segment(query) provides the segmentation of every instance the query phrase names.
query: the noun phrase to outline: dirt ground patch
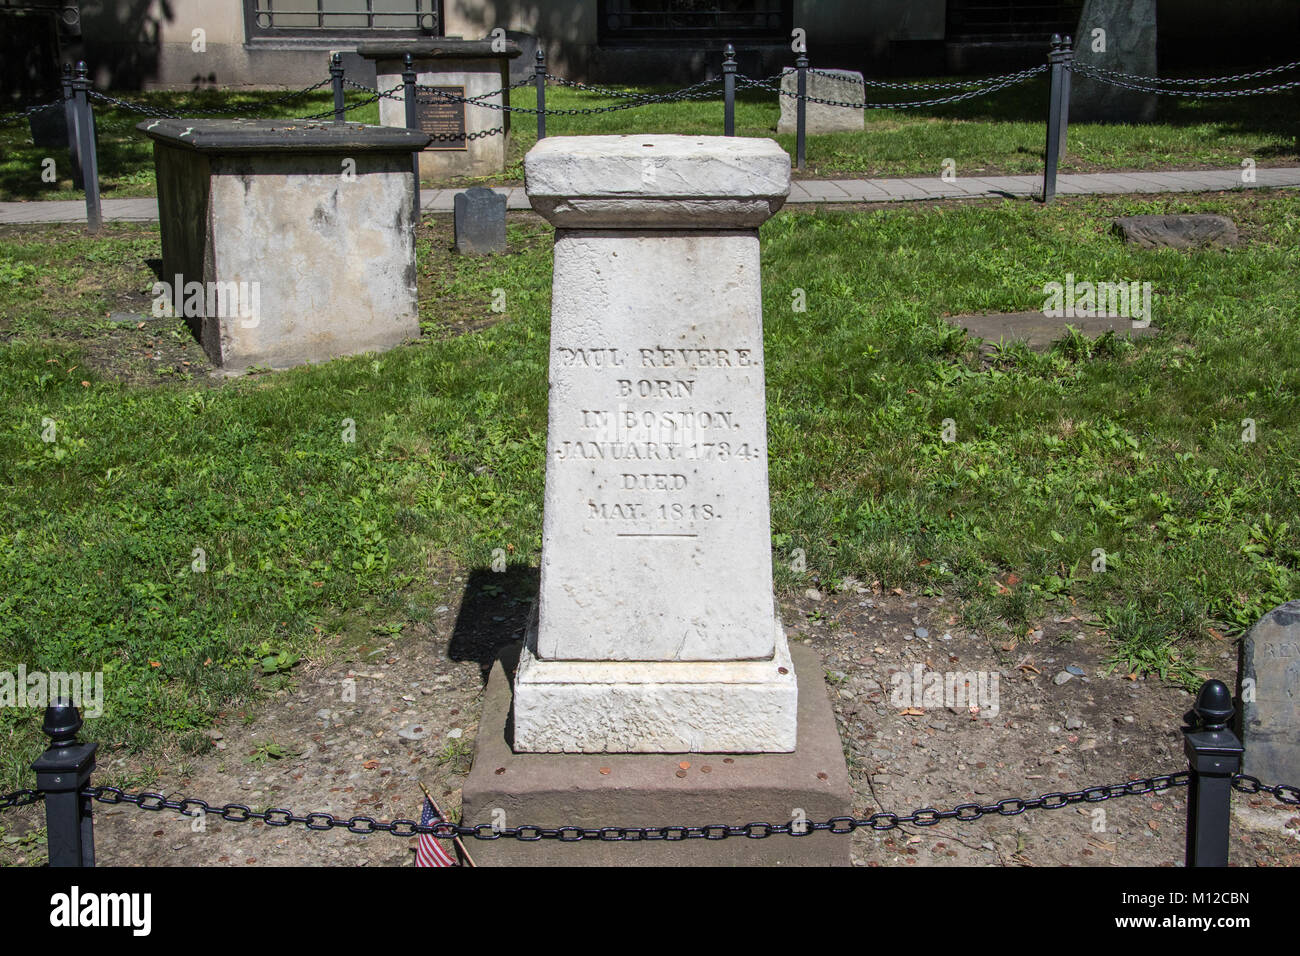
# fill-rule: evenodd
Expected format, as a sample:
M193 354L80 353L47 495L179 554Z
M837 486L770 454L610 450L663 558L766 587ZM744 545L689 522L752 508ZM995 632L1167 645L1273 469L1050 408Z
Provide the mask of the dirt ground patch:
M1182 688L1105 672L1105 637L1085 619L1057 616L1017 639L966 631L952 599L851 589L846 593L796 596L781 603L788 634L820 652L850 771L856 816L1071 791L1185 769L1179 721L1193 700ZM521 637L536 578L525 571L498 575L478 571L446 578L446 603L436 606L433 627L413 626L386 643L338 648L336 660L296 671L296 686L241 714L226 715L207 754L156 759L102 752L95 783L149 780L148 788L169 796L351 816L419 819L422 780L454 819L459 815L460 787L469 769L487 666L500 647ZM851 836L853 860L865 866L1172 866L1183 860L1185 788L1091 805ZM95 805L96 847L101 865L412 865L414 840L289 828L270 833L264 824L207 820L204 832L175 813ZM1300 865L1300 815L1268 798L1236 795L1231 847L1233 865ZM917 664L925 671L984 671L998 676L997 707L897 707L895 672L912 675ZM42 825L38 807L5 814L12 834ZM1226 643L1213 663L1217 677L1233 679L1236 649ZM40 855L18 845L0 849L0 863L36 863Z

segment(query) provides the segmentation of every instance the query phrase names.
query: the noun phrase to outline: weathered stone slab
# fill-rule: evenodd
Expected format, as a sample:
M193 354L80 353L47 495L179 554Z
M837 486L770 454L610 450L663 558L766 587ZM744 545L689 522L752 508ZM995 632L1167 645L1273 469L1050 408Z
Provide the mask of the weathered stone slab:
M454 198L454 243L457 253L481 255L505 252L507 248L506 235L506 196L486 187L473 187L463 192L457 193Z
M1270 785L1282 784L1300 785L1300 600L1293 600L1272 610L1254 625L1243 640L1241 673L1242 735L1245 748L1243 771Z
M796 682L788 667L772 594L758 225L780 206L789 190L789 157L772 141L690 136L557 137L538 144L524 160L528 193L535 208L556 226L546 484L538 619L516 681L515 748L570 752L658 750L787 751L794 747Z
M806 96L838 103L865 104L865 86L861 72L845 70L809 70L806 79ZM817 103L810 100L806 105L806 131L809 135L847 131L862 131L865 125L863 109ZM782 134L797 134L797 99L790 95L780 95L780 115L777 131ZM795 94L798 90L797 70L787 69L782 73L781 86L786 93Z
M1159 329L1150 325L1137 325L1129 318L1101 316L1050 317L1039 310L1013 313L986 313L946 317L945 321L964 330L973 337L982 339L989 343L1022 342L1031 349L1043 352L1066 335L1067 327L1073 327L1088 338L1097 338L1109 331L1122 338L1136 338L1158 334Z
M1147 248L1163 247L1181 249L1209 246L1234 246L1238 241L1238 232L1234 222L1226 216L1208 214L1181 214L1177 215L1146 215L1116 218L1113 224L1114 231L1128 242Z
M818 654L810 648L797 645L789 649L798 684L798 742L791 753L741 754L728 758L700 754L545 754L513 752L510 739L511 679L519 647L506 649L493 667L486 688L473 765L462 791L463 821L469 825L497 822L501 826L697 826L709 823L740 825L754 821L788 823L800 810L807 821L819 822L851 814L851 788ZM802 837L775 836L765 839L710 840L560 843L553 840L525 843L510 839L468 843L477 864L488 866L703 866L850 865L850 840L821 831Z
M414 232L414 180L410 155L427 141L427 135L403 129L289 120L190 120L151 120L136 127L154 139L163 258L162 281L188 290L192 284L204 293L197 311L190 311L188 292L182 295L185 319L214 364L233 372L256 366L280 368L368 351L381 351L418 336ZM211 293L224 291L241 301L236 313Z
M1076 65L1143 76L1157 76L1157 0L1085 0L1074 42L1074 61ZM1069 116L1070 122L1105 123L1146 123L1154 121L1158 95L1133 90L1097 81L1074 71L1071 77ZM1104 30L1105 50L1094 50L1094 30Z

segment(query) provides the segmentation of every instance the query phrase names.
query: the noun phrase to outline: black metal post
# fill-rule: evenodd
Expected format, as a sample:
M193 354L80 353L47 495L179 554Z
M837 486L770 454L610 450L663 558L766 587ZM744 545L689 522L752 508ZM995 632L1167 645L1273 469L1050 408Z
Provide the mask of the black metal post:
M44 792L49 866L54 867L91 867L95 865L91 798L82 796L81 791L87 786L94 767L97 744L78 743L75 736L84 724L77 708L66 700L59 699L46 708L42 731L51 738L49 746L30 767L37 774L37 787Z
M730 137L735 135L735 82L737 67L737 63L734 46L729 42L726 46L723 67L725 113L724 118L724 135Z
M89 234L97 234L102 225L102 215L99 190L93 112L86 92L91 88L85 61L79 61L73 81L74 105L79 145L79 155L81 162L87 211L87 225Z
M403 81L405 117L405 124L408 129L419 129L416 84L416 74L411 53L406 53L404 57ZM420 176L420 161L421 151L413 151L412 158L414 182L413 186L414 200L414 225L418 228L421 221Z
M1071 38L1067 36L1063 43L1059 34L1054 34L1051 39L1051 48L1048 55L1050 72L1049 109L1046 137L1046 158L1044 172L1043 203L1053 203L1056 193L1057 171L1060 157L1064 155L1067 139L1069 92L1069 67L1073 58Z
M1192 727L1185 731L1185 749L1191 774L1189 786L1186 850L1186 865L1190 867L1222 867L1228 864L1231 786L1234 775L1239 771L1244 747L1228 725L1234 713L1231 693L1223 681L1209 680L1200 689L1193 709L1196 719Z
M537 137L538 141L546 137L545 91L546 87L546 60L544 51L539 44L536 54L535 71L535 81L537 97Z
M796 61L797 79L797 168L801 170L805 168L806 154L806 119L807 71L810 64L806 53L801 53Z
M332 82L334 113L334 123L341 123L345 122L344 83L344 68L342 62L341 53L336 52L332 54L329 70Z
M75 189L82 189L84 180L80 160L72 69L71 64L64 63L62 70L62 91L69 153L72 169L72 181Z

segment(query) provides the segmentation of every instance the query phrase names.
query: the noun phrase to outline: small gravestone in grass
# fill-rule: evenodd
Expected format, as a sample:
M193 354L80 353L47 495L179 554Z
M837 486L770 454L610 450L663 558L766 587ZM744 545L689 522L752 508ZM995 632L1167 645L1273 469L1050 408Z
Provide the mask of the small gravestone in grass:
M1293 600L1270 611L1253 626L1243 641L1241 670L1242 736L1245 747L1243 771L1270 785L1300 785L1300 600Z
M1176 215L1143 215L1117 218L1113 224L1113 231L1127 242L1145 248L1166 248L1185 249L1211 246L1224 247L1236 245L1239 236L1234 221L1225 216L1209 214L1180 214Z
M850 131L862 131L864 127L864 111L861 105L856 106L829 105L833 103L865 104L865 84L861 72L845 70L810 71L806 75L806 134L817 134ZM797 132L797 71L787 68L782 74L778 134L793 134ZM823 100L828 102L818 103L813 100Z
M1067 273L1062 281L1050 281L1043 286L1044 303L1042 310L1007 313L970 314L947 317L946 321L989 343L1022 342L1030 348L1042 351L1073 333L1094 340L1111 332L1115 337L1131 338L1154 334L1159 330L1152 326L1152 287L1150 282L1119 282L1076 278L1073 273Z
M507 248L506 233L506 197L489 188L473 187L454 196L454 238L456 251L463 254L482 255L505 252Z

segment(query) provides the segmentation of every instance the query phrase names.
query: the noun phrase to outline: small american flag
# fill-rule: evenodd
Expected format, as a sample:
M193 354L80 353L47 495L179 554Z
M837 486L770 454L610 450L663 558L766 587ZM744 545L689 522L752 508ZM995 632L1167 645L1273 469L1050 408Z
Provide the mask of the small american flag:
M431 834L419 834L417 844L416 867L450 867L459 865L444 849L439 839ZM419 824L428 826L443 822L430 800L426 797Z

